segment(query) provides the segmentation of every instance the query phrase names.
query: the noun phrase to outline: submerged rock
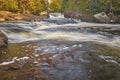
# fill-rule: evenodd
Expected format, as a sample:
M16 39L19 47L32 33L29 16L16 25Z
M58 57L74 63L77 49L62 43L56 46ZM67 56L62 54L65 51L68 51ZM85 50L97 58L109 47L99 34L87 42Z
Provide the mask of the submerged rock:
M0 32L0 47L7 47L8 45L8 39L6 35L1 31Z

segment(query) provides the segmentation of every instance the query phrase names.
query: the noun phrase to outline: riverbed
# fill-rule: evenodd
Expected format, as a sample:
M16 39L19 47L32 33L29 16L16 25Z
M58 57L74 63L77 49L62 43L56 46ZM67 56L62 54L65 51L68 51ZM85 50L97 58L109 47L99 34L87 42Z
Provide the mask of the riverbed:
M0 80L22 80L20 79L27 80L120 80L120 75L119 77L120 71L120 25L118 24L107 24L91 23L83 22L79 20L70 19L64 18L50 18L46 19L39 19L32 21L34 22L20 21L14 21L4 22L0 23L0 30L2 30L8 36L9 42L9 46L6 48L1 48L0 51Z

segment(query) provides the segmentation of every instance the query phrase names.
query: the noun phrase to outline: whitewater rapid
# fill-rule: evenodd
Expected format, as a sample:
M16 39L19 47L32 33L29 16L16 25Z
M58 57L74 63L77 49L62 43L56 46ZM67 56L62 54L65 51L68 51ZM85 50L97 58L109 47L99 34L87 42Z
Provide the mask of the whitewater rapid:
M120 25L118 24L106 24L94 23L82 22L81 20L77 20L69 18L64 18L63 15L59 14L57 17L57 18L53 16L52 15L56 15L57 14L52 14L48 19L39 19L33 22L21 21L16 21L6 22L0 23L1 27L0 28L0 29L6 33L9 39L9 43L16 43L28 41L43 40L57 40L74 41L78 41L80 42L87 41L85 42L89 41L103 44L107 44L108 45L120 47ZM3 25L5 26L2 27L2 25Z

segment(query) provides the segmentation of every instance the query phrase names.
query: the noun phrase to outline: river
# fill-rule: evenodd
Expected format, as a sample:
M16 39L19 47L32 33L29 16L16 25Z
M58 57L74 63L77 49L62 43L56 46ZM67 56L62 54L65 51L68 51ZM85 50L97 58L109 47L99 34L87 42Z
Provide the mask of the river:
M9 40L9 44L8 48L1 48L0 51L0 80L54 80L120 80L120 29L120 25L118 24L107 24L93 23L83 22L79 20L65 18L63 17L56 18L54 17L50 17L52 18L44 19L38 19L31 22L23 21L12 21L4 22L0 23L0 30L1 30L7 34Z

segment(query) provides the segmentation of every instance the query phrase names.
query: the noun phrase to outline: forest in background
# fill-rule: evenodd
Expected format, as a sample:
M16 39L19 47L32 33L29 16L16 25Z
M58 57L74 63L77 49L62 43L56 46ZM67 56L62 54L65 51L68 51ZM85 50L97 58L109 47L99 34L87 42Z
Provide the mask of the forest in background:
M67 11L76 9L82 11L88 11L92 13L90 14L95 14L101 12L110 13L110 12L116 15L119 15L120 11L120 0L0 0L0 9L1 11L4 10L13 12L26 13L38 14L43 11L52 12L65 12Z

